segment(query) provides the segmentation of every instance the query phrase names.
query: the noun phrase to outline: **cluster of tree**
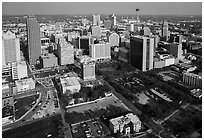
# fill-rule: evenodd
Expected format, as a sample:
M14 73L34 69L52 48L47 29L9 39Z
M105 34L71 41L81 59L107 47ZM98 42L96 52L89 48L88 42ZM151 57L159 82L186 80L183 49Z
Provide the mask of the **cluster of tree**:
M193 132L202 128L202 121L201 117L195 116L194 115L191 119L191 117L186 119L182 118L185 120L180 121L177 123L169 121L167 121L168 127L172 128L170 129L174 135L178 135L178 137L185 137L192 133ZM184 113L187 115L192 112L188 112L190 113Z
M107 107L106 108L105 110L104 108L95 110L94 111L89 109L89 110L82 112L84 113L75 112L75 111L71 113L67 113L65 114L65 118L66 122L70 123L71 124L83 121L90 119L96 118L99 117L104 117L111 118L122 115L125 113L128 113L129 111L121 107L118 107L111 105Z

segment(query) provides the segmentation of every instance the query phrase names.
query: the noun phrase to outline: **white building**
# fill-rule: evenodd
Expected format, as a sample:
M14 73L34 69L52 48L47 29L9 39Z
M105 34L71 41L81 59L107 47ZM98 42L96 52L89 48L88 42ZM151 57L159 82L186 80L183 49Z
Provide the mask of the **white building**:
M111 46L119 46L119 35L117 33L113 33L109 35L108 38L108 42L109 42Z
M24 79L15 81L16 89L17 92L21 92L29 90L35 89L35 81L31 78L27 78L29 79Z
M129 113L124 116L119 116L121 117L114 118L109 121L111 131L114 133L118 133L129 134L135 132L139 132L141 128L141 122L139 118L135 115L133 113Z
M64 93L68 90L72 91L70 92L72 93L79 92L80 88L81 90L81 85L78 81L76 77L68 77L64 78L60 78L60 83L62 88L62 92Z
M111 54L110 43L104 42L103 43L97 44L91 44L89 48L89 53L91 58L95 60L101 59L105 59L109 58L109 59L111 58Z
M24 78L28 76L27 71L27 66L25 61L20 61L22 62L16 62L12 63L12 79L14 80Z

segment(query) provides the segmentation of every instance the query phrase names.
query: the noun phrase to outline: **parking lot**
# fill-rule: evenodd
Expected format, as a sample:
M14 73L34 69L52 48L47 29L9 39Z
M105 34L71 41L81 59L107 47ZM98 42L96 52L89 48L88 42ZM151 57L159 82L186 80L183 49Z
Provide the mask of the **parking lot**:
M104 137L110 134L111 133L108 127L99 120L101 119L96 118L95 119L87 120L89 121L81 122L76 124L72 124L71 126L74 139L75 138L97 138Z

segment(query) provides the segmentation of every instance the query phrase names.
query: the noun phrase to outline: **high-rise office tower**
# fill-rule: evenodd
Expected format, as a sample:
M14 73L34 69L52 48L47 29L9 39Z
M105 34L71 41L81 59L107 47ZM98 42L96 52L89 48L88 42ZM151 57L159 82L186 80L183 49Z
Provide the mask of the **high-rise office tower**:
M183 58L182 55L183 51L182 50L182 44L176 43L178 42L174 42L170 44L170 53L179 60Z
M93 25L100 26L100 21L101 23L100 19L100 15L93 15Z
M89 36L82 36L78 38L77 41L78 42L77 45L78 47L76 48L83 50L83 55L89 55L89 46L91 43L91 37Z
M111 24L112 28L114 26L116 26L116 17L113 13L111 16L110 14Z
M15 62L19 62L20 60L20 45L19 38L16 37L15 33L12 33L9 29L5 34L3 31L2 38L2 65L7 65L9 63Z
M165 37L165 41L169 40L168 39L168 35L169 37L168 32L168 22L166 20L163 22L162 29L162 36Z
M40 35L40 26L38 22L37 21L34 16L29 16L27 20L27 31L28 47L28 60L30 64L36 64L39 59L39 58L41 54L41 50Z
M154 39L149 37L137 36L131 36L130 41L130 61L131 65L132 65L139 69L143 71L145 71L153 69L153 62L154 44Z

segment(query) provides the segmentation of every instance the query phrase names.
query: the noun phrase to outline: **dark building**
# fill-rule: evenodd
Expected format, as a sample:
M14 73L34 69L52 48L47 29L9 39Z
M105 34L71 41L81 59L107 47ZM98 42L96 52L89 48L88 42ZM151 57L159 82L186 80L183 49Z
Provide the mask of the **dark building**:
M37 21L34 16L29 16L27 20L27 31L28 47L28 61L29 63L34 65L35 64L36 64L38 60L40 55L41 55L41 51L40 36L40 26L38 22Z
M154 46L154 38L152 38L141 36L131 36L130 41L130 61L131 65L132 65L139 69L143 71L145 71L153 69L153 64Z
M79 37L77 40L77 48L84 50L83 51L83 55L89 55L89 46L91 42L90 37L86 36L81 36L83 37Z

